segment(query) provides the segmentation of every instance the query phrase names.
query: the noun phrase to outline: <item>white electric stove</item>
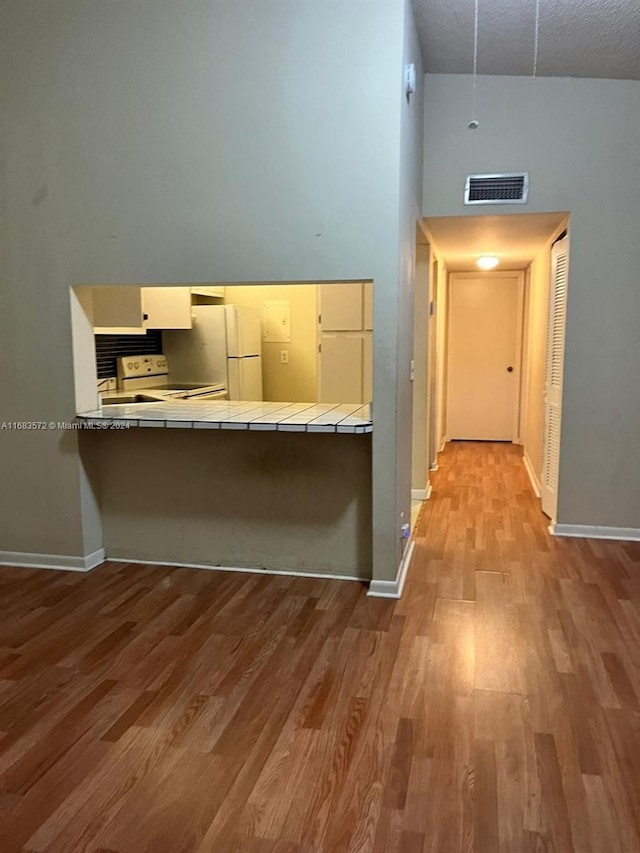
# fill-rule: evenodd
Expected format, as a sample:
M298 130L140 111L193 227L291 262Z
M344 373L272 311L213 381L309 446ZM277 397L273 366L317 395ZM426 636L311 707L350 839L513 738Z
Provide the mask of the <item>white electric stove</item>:
M224 384L180 383L173 382L169 370L168 361L166 355L149 355L147 356L127 356L118 358L117 365L118 387L122 392L159 392L164 399L227 399L227 389Z

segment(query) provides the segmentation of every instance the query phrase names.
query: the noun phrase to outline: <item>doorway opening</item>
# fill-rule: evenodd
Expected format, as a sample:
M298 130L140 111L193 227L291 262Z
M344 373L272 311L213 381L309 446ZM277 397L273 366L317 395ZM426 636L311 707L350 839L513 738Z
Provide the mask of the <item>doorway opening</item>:
M504 442L519 446L523 463L542 510L555 522L558 494L564 340L569 253L567 212L426 218L424 224L428 242L431 286L427 326L432 353L427 370L432 372L425 415L434 449L429 468L437 467L437 454L448 442L467 441ZM480 268L479 258L490 258Z

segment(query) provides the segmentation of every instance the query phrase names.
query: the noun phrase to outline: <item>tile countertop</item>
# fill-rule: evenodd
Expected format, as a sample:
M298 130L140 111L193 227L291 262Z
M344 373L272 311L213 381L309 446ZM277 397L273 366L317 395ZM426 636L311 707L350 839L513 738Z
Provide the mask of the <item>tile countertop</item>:
M76 419L89 425L104 426L108 423L144 427L214 429L263 431L364 434L373 432L370 405L348 404L318 404L304 403L195 400L179 400L162 402L113 405L104 405L99 409L79 414Z

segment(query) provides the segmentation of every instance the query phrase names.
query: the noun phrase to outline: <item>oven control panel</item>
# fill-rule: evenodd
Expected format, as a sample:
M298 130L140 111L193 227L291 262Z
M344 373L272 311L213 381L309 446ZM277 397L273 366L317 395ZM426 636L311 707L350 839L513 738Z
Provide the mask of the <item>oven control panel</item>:
M118 379L129 379L148 376L168 375L168 363L165 355L147 355L145 356L126 356L118 358L117 364L118 368Z

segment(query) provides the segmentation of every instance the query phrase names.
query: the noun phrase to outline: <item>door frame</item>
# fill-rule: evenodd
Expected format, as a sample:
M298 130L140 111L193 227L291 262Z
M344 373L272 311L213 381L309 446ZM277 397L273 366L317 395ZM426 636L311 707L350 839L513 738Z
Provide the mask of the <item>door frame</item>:
M523 344L525 313L524 309L525 297L525 270L505 270L495 271L475 271L449 272L447 284L447 307L446 330L447 349L446 360L446 386L445 390L446 410L449 411L449 391L451 372L451 349L449 345L451 336L451 291L455 280L465 280L483 277L502 278L517 278L517 305L516 328L516 341L514 370L516 371L516 389L512 422L512 444L522 445L522 428L523 378ZM451 441L447 422L445 441Z

